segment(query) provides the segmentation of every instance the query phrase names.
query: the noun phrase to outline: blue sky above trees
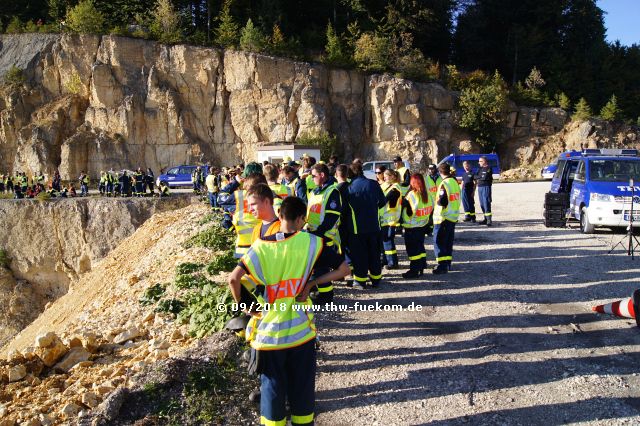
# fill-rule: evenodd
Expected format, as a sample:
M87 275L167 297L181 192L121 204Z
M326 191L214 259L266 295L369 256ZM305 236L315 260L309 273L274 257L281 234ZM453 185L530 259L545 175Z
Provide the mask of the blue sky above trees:
M622 45L630 46L633 44L640 44L640 0L598 0L598 6L607 13L604 17L607 30L607 42L614 42L618 39Z

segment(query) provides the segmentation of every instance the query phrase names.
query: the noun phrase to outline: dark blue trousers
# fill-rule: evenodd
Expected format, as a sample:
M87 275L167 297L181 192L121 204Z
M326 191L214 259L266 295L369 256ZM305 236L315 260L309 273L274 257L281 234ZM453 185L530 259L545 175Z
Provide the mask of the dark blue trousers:
M461 199L465 215L466 218L468 216L475 220L475 207L474 192L470 190L470 192L463 190L461 195L462 195Z
M456 223L446 220L445 220L440 224L435 225L434 230L434 249L436 260L438 263L438 267L451 266L453 249L455 227Z
M492 216L491 209L492 195L491 186L478 186L478 192L479 200L481 208L485 216Z
M398 266L398 259L397 250L395 244L396 226L383 226L381 230L382 236L383 252L384 250L383 256L384 260L383 263L390 266Z
M378 282L381 278L382 268L380 251L381 243L381 234L379 230L375 232L353 234L349 236L349 251L353 272L354 280L360 283L365 283L369 277L372 283Z
M315 384L316 360L315 339L300 346L288 349L264 351L260 351L260 360L262 368L261 381L261 400L260 405L261 423L266 425L267 421L284 423L287 416L286 403L288 399L291 415L291 423L294 425L313 424L313 419L315 407Z
M426 252L424 244L425 233L426 231L425 227L420 227L416 228L404 228L404 236L407 253L410 263L410 270L421 270L426 268Z

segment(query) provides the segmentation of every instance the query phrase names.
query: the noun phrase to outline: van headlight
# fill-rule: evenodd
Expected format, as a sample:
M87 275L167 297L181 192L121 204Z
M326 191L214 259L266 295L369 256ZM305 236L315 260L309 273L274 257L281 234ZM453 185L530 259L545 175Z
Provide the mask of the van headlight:
M612 201L612 196L608 194L605 194L591 193L590 198L591 201L608 202Z

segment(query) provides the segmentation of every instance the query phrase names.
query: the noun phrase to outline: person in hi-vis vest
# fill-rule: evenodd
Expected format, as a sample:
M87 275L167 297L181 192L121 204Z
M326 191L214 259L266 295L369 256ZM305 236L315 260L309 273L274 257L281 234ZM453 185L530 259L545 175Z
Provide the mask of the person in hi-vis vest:
M342 278L349 273L348 265L336 251L323 245L322 238L307 232L299 232L305 222L306 206L300 198L292 196L286 198L281 205L279 232L256 241L242 258L239 264L229 276L229 286L236 303L241 300L241 280L246 274L265 288L263 300L270 308L249 312L253 317L247 326L245 337L259 354L258 371L261 375L260 425L287 425L287 411L292 425L313 424L315 415L316 331L309 293L313 287ZM319 268L330 271L311 280L311 271Z
M444 163L438 166L439 173L443 179L439 186L433 215L434 229L434 249L436 260L439 265L431 271L435 274L443 274L448 272L451 268L455 228L460 212L460 188L455 177L452 173L448 164Z

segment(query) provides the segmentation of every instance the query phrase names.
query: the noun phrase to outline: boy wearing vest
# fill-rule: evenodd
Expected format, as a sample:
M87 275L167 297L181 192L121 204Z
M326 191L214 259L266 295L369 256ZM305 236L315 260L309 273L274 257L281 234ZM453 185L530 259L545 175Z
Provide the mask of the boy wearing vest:
M291 425L313 424L315 413L315 381L316 361L315 342L316 332L309 297L310 290L317 285L343 278L349 273L348 264L332 249L323 249L323 239L307 232L299 232L305 222L306 208L303 201L296 197L289 197L283 201L280 214L281 227L279 232L256 241L245 255L229 277L229 286L236 302L241 300L241 280L247 273L255 282L265 286L264 299L270 308L250 314L260 317L258 322L249 322L246 333L252 347L260 353L261 391L260 414L260 423L264 425L285 425L287 421L286 403L289 402ZM310 280L311 271L319 265L332 271Z
M443 274L448 272L451 266L455 227L458 220L460 208L460 188L455 177L452 175L449 164L444 163L437 167L443 179L438 188L438 196L434 211L434 238L435 242L434 247L435 255L438 266L431 271L435 274Z
M410 189L402 203L402 225L404 229L404 236L407 255L410 261L410 265L409 270L402 274L403 278L410 279L421 277L426 266L426 253L424 242L426 228L433 210L433 207L426 186L423 175L419 173L414 173L410 179Z
M388 269L398 269L398 257L395 242L396 228L400 226L400 221L402 206L402 197L400 187L398 183L399 175L395 170L388 169L383 171L384 181L381 185L386 200L386 204L379 212L382 235L382 242L384 251L383 256L383 264ZM378 174L378 169L375 173Z

